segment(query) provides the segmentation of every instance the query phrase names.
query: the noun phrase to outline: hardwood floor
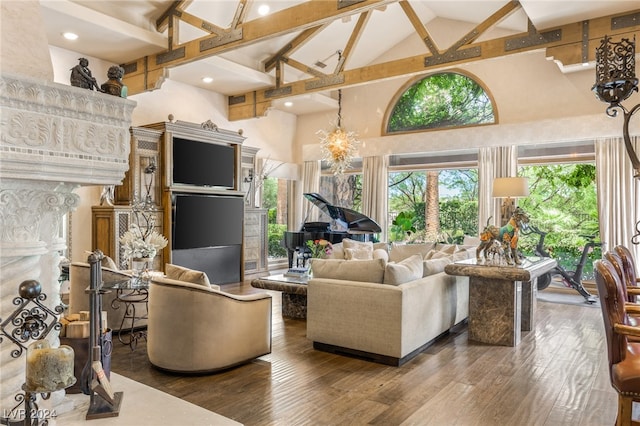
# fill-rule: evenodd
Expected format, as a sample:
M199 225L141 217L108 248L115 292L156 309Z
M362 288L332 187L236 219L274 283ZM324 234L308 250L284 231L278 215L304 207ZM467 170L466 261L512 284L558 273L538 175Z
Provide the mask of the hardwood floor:
M497 347L468 342L465 325L439 341L402 367L390 367L356 359L315 351L305 335L306 323L300 320L281 319L280 292L270 292L274 295L272 353L232 370L205 376L184 376L164 373L153 368L147 359L145 341L141 341L134 352L115 340L112 361L112 371L153 387L247 425L555 425L613 425L616 417L617 397L609 381L603 326L599 308L539 302L536 329L523 334L522 342L516 347ZM247 282L224 286L225 291L242 294L258 291Z

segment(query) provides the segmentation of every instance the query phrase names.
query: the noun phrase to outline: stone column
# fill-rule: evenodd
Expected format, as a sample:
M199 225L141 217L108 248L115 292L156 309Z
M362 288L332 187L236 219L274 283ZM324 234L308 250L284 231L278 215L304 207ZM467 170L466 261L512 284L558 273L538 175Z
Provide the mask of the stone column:
M0 216L2 223L0 230L0 269L1 273L0 298L0 310L3 322L16 308L13 301L18 294L18 287L22 281L30 279L38 280L42 286L42 291L47 297L45 305L52 309L60 303L60 289L58 284L60 255L59 250L64 249L65 243L59 236L61 220L66 213L77 206L79 197L71 192L77 186L47 182L8 180L3 180L0 189ZM0 390L0 407L9 410L17 403L14 398L25 381L24 373L25 363L24 353L15 359L12 355L21 349L8 339L4 339L0 351L0 364L2 368L2 386ZM57 342L57 335L51 332L50 341Z

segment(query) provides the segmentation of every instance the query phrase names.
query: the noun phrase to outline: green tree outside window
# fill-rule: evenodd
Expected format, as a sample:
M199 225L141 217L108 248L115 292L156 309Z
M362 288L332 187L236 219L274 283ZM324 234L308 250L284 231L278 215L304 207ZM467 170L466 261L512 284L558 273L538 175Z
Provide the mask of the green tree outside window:
M431 75L420 80L407 89L401 96L395 105L389 117L387 129L387 133L394 133L439 128L456 127L495 123L494 108L488 95L478 83L469 77L458 73L447 72Z

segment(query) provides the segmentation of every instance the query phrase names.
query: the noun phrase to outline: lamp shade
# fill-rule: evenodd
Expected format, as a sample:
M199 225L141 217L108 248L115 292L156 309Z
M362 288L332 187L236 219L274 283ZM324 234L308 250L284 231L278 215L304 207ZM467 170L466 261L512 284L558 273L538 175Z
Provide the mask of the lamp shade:
M523 177L507 177L503 178L494 178L493 184L492 197L509 197L513 198L520 197L524 197L529 195L528 179Z

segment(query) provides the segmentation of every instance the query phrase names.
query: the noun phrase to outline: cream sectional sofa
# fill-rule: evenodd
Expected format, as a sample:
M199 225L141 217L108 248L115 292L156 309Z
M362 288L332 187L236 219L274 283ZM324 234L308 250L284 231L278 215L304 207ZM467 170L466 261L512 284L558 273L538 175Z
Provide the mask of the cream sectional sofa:
M400 249L392 247L389 255L395 262L380 258L368 260L314 259L312 263L313 277L308 283L307 304L307 338L312 340L316 349L360 357L390 365L401 365L421 352L436 339L467 318L468 314L468 277L450 276L443 272L445 266L452 261L469 257L475 253L475 249L444 248L436 259L424 259L434 255L434 246L421 247L414 245ZM409 253L413 254L400 260Z

